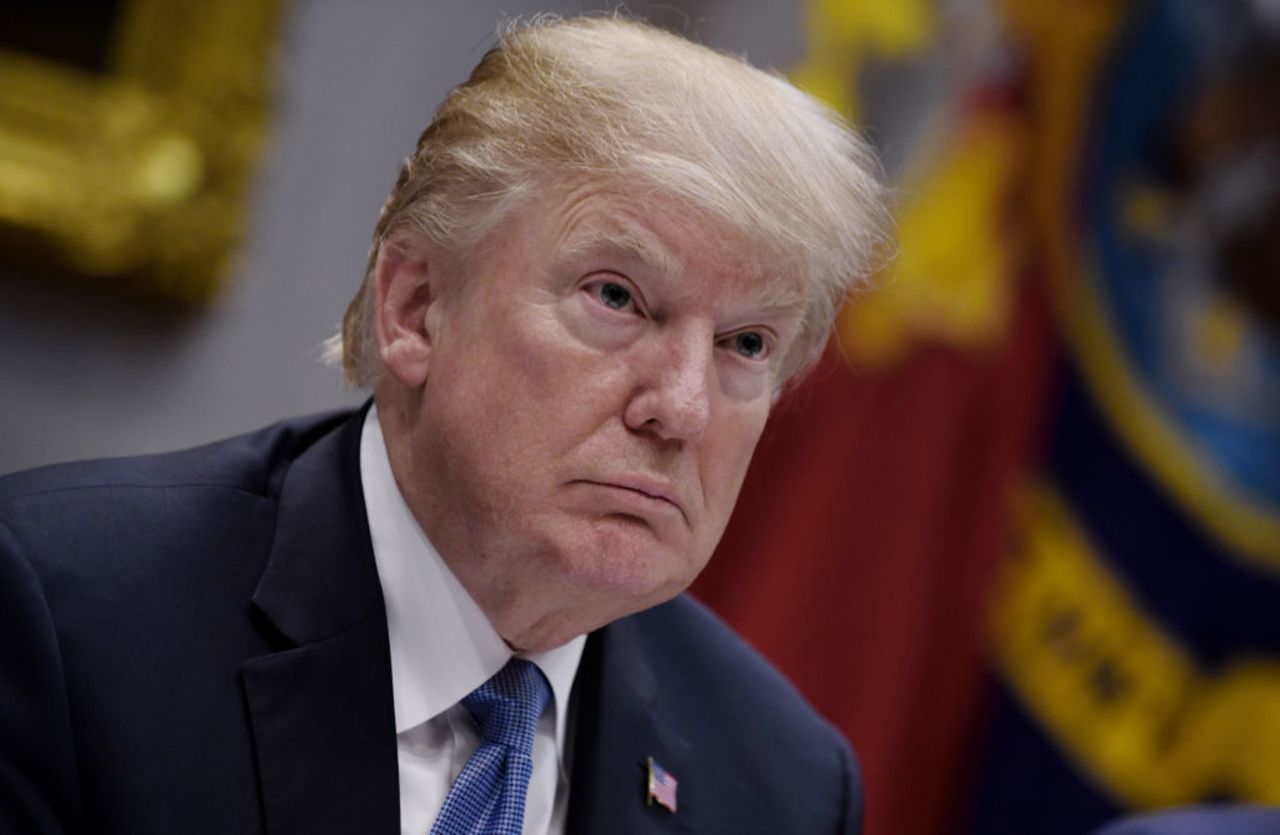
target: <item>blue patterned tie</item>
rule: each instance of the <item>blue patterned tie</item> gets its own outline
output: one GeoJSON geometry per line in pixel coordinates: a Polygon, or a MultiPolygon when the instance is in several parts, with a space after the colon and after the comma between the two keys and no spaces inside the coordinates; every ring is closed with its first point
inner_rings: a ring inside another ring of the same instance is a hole
{"type": "Polygon", "coordinates": [[[513,658],[500,671],[462,700],[480,729],[481,745],[466,763],[450,790],[430,835],[521,835],[527,790],[533,767],[531,756],[536,729],[544,707],[550,696],[550,689],[541,671],[531,662],[513,658]]]}

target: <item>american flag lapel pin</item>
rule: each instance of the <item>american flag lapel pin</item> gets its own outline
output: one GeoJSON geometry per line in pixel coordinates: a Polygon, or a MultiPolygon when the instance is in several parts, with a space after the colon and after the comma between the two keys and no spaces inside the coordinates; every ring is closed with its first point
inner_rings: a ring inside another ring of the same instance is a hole
{"type": "Polygon", "coordinates": [[[652,805],[656,802],[674,814],[677,809],[677,788],[678,782],[675,776],[658,763],[652,757],[648,757],[647,805],[652,805]]]}

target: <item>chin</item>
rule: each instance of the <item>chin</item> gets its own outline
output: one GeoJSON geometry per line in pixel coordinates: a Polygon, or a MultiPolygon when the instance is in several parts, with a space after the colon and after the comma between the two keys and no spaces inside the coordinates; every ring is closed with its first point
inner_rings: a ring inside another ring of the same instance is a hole
{"type": "Polygon", "coordinates": [[[647,523],[634,517],[610,516],[591,520],[586,530],[578,529],[563,539],[553,551],[558,568],[572,587],[589,595],[606,595],[617,599],[630,613],[668,600],[687,588],[707,561],[707,556],[696,554],[692,541],[670,543],[657,536],[647,523]]]}

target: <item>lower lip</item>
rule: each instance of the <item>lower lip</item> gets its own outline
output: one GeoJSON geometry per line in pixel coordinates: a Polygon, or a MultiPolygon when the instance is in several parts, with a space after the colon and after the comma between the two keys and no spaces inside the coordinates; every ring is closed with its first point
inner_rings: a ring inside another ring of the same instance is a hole
{"type": "Polygon", "coordinates": [[[653,514],[670,515],[678,518],[682,516],[680,509],[670,501],[635,490],[617,485],[594,482],[580,482],[582,483],[597,488],[607,496],[609,504],[615,507],[619,511],[644,517],[653,514]]]}

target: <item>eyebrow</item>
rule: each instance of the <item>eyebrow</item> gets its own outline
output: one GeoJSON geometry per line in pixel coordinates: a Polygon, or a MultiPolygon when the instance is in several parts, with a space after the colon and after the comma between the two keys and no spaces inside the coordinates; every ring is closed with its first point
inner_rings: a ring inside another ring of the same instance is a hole
{"type": "Polygon", "coordinates": [[[572,258],[597,253],[619,254],[628,259],[638,261],[648,268],[671,274],[679,272],[682,266],[681,260],[667,248],[656,242],[622,228],[613,228],[605,230],[595,230],[578,236],[565,247],[563,254],[572,258]]]}
{"type": "MultiPolygon", "coordinates": [[[[640,262],[645,267],[671,275],[681,271],[684,262],[677,255],[659,242],[633,232],[622,226],[611,226],[605,229],[598,229],[583,233],[568,243],[561,253],[568,258],[584,257],[593,254],[614,254],[640,262]]],[[[757,306],[763,315],[803,318],[810,305],[806,294],[787,281],[776,280],[768,282],[757,306]]]]}
{"type": "Polygon", "coordinates": [[[810,302],[806,293],[802,290],[796,288],[793,283],[779,279],[768,283],[760,300],[760,306],[766,314],[793,316],[802,319],[809,309],[810,302]]]}

